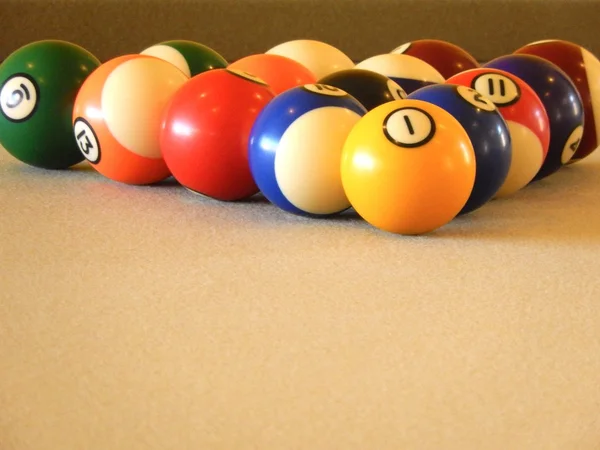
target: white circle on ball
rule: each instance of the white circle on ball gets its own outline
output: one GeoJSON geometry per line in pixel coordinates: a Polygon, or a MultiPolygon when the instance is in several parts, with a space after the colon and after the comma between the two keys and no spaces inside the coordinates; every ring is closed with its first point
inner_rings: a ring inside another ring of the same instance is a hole
{"type": "Polygon", "coordinates": [[[457,93],[465,100],[472,105],[480,109],[491,112],[497,110],[496,106],[490,99],[485,96],[480,92],[474,89],[470,88],[466,86],[456,86],[457,93]]]}
{"type": "Polygon", "coordinates": [[[336,87],[324,84],[307,84],[302,87],[307,90],[314,93],[327,96],[343,97],[349,95],[345,91],[336,87]]]}
{"type": "Polygon", "coordinates": [[[275,158],[275,175],[279,188],[288,201],[301,210],[311,214],[334,214],[349,208],[350,204],[342,185],[340,164],[344,143],[351,130],[361,117],[356,112],[340,107],[327,106],[312,110],[297,118],[285,131],[279,141],[275,158]]]}
{"type": "Polygon", "coordinates": [[[3,114],[9,121],[16,122],[20,122],[26,120],[34,113],[39,100],[39,90],[33,78],[26,74],[15,74],[4,82],[0,91],[0,108],[3,114]]]}
{"type": "Polygon", "coordinates": [[[96,135],[89,123],[84,118],[77,118],[74,122],[73,128],[76,141],[79,148],[82,153],[87,160],[94,164],[99,162],[101,153],[100,150],[100,146],[96,135]]]}
{"type": "Polygon", "coordinates": [[[397,100],[402,100],[407,98],[407,95],[403,88],[397,83],[394,80],[390,79],[387,82],[387,86],[389,91],[394,99],[397,100]]]}
{"type": "Polygon", "coordinates": [[[561,156],[561,160],[562,164],[567,164],[571,159],[575,153],[578,148],[582,138],[584,129],[582,125],[580,125],[573,130],[566,142],[563,148],[561,156]]]}
{"type": "Polygon", "coordinates": [[[241,70],[237,69],[233,69],[227,68],[226,70],[231,73],[247,80],[266,86],[268,86],[268,82],[267,84],[263,79],[246,71],[241,70]]]}
{"type": "Polygon", "coordinates": [[[183,55],[176,49],[168,45],[160,44],[148,48],[141,52],[142,55],[153,56],[168,62],[174,65],[187,75],[189,77],[191,77],[191,70],[187,61],[183,55]]]}
{"type": "Polygon", "coordinates": [[[162,159],[159,143],[159,133],[163,110],[174,94],[189,78],[177,68],[168,62],[149,57],[141,56],[137,58],[128,60],[116,67],[106,80],[101,95],[101,104],[107,128],[118,143],[131,152],[145,158],[154,159],[162,159]]]}
{"type": "Polygon", "coordinates": [[[393,143],[401,147],[412,148],[420,147],[430,141],[435,134],[436,130],[435,123],[432,117],[426,111],[412,107],[404,107],[396,110],[389,114],[384,121],[383,126],[385,136],[393,143]]]}
{"type": "Polygon", "coordinates": [[[520,98],[521,94],[519,86],[511,79],[505,75],[494,73],[484,73],[475,78],[472,83],[472,88],[481,93],[495,104],[498,106],[508,106],[515,103],[520,98]]]}

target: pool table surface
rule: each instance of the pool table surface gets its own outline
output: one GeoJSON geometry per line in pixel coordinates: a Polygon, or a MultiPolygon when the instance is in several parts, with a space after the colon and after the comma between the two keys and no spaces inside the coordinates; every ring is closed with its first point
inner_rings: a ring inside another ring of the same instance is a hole
{"type": "Polygon", "coordinates": [[[332,219],[307,219],[285,213],[258,196],[247,202],[223,203],[194,195],[171,181],[148,187],[121,185],[102,177],[85,163],[65,171],[46,171],[26,166],[0,151],[0,450],[213,449],[293,449],[598,450],[600,442],[600,152],[503,200],[496,200],[427,236],[405,237],[376,230],[351,212],[332,219]]]}

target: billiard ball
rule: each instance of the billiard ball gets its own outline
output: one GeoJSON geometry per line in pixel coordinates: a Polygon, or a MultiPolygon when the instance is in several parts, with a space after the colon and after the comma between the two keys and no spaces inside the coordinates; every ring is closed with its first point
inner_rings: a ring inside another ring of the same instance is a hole
{"type": "Polygon", "coordinates": [[[378,73],[369,70],[361,69],[346,69],[348,70],[339,71],[322,78],[318,82],[322,84],[333,86],[345,91],[356,99],[369,111],[382,104],[394,100],[406,98],[407,94],[394,80],[378,73]]]}
{"type": "Polygon", "coordinates": [[[462,125],[448,112],[434,104],[418,100],[404,99],[386,103],[366,113],[350,131],[342,152],[341,173],[344,190],[352,206],[359,215],[376,228],[397,234],[416,235],[429,233],[447,224],[461,211],[470,196],[475,180],[476,166],[474,150],[468,135],[462,125]]]}
{"type": "Polygon", "coordinates": [[[71,114],[75,98],[84,80],[100,65],[100,61],[86,49],[70,42],[58,40],[43,40],[30,43],[21,47],[5,58],[0,67],[0,143],[16,159],[31,166],[46,169],[65,169],[79,163],[84,159],[72,134],[71,121],[71,114]]]}
{"type": "Polygon", "coordinates": [[[284,56],[273,54],[254,54],[242,58],[230,64],[229,68],[246,72],[251,74],[265,81],[277,95],[288,89],[306,84],[315,83],[317,80],[314,74],[307,68],[298,62],[294,60],[284,56]]]}
{"type": "Polygon", "coordinates": [[[340,160],[343,145],[351,129],[367,111],[356,99],[344,91],[335,87],[321,84],[308,84],[291,89],[279,95],[267,105],[258,117],[252,129],[249,144],[249,158],[251,171],[263,195],[272,203],[284,211],[305,216],[329,216],[350,208],[341,183],[340,160]]]}
{"type": "Polygon", "coordinates": [[[421,100],[435,104],[449,113],[458,120],[465,130],[471,141],[474,150],[476,163],[476,176],[473,188],[468,200],[460,212],[462,214],[471,212],[479,208],[491,200],[505,182],[510,168],[512,151],[510,133],[507,125],[504,119],[493,102],[474,89],[465,86],[449,84],[440,84],[422,88],[409,95],[409,99],[421,100]]]}
{"type": "Polygon", "coordinates": [[[164,111],[160,133],[160,147],[165,161],[174,178],[190,191],[221,201],[237,201],[246,199],[257,193],[258,189],[252,177],[248,161],[248,141],[251,128],[258,114],[275,96],[268,84],[256,76],[227,67],[205,72],[194,77],[172,97],[164,111]]]}
{"type": "Polygon", "coordinates": [[[505,181],[496,194],[497,198],[509,196],[528,185],[540,169],[548,151],[550,136],[549,120],[544,105],[532,88],[516,76],[500,70],[488,68],[477,68],[462,72],[446,80],[446,83],[467,86],[476,90],[493,102],[506,122],[510,133],[512,150],[512,157],[509,171],[505,181]]]}
{"type": "Polygon", "coordinates": [[[354,67],[354,62],[343,52],[339,49],[327,43],[316,40],[306,39],[298,39],[279,44],[264,53],[285,56],[298,62],[310,70],[315,76],[318,79],[337,71],[348,69],[354,67]]]}
{"type": "Polygon", "coordinates": [[[412,56],[399,54],[383,54],[373,56],[362,61],[354,67],[360,69],[370,70],[388,77],[393,80],[402,87],[405,92],[409,94],[418,89],[429,85],[442,83],[446,80],[436,69],[424,61],[412,56]]]}
{"type": "Polygon", "coordinates": [[[472,55],[462,48],[452,43],[443,40],[433,39],[421,39],[402,44],[390,52],[395,53],[408,55],[416,57],[426,62],[439,71],[442,76],[446,79],[460,72],[479,67],[479,63],[472,55]]]}
{"type": "Polygon", "coordinates": [[[584,126],[581,141],[575,153],[567,164],[571,164],[581,160],[589,155],[598,148],[600,141],[600,62],[596,56],[586,49],[574,43],[563,40],[547,40],[531,43],[515,51],[516,54],[528,54],[541,57],[551,62],[564,71],[575,85],[582,99],[584,110],[584,126]]]}
{"type": "Polygon", "coordinates": [[[552,63],[537,56],[521,54],[513,54],[499,57],[487,63],[482,67],[499,69],[519,77],[533,89],[544,105],[550,123],[550,141],[547,155],[540,169],[532,181],[537,181],[547,177],[560,169],[563,165],[568,163],[577,150],[583,134],[584,112],[582,100],[574,84],[562,70],[552,63]]]}
{"type": "Polygon", "coordinates": [[[104,176],[114,181],[129,184],[153,184],[169,177],[169,171],[162,157],[158,139],[163,109],[172,96],[189,78],[180,70],[170,63],[155,57],[143,55],[125,55],[111,59],[103,64],[87,78],[77,95],[72,113],[73,126],[72,130],[81,151],[94,169],[104,176]]]}
{"type": "Polygon", "coordinates": [[[142,50],[141,54],[152,56],[162,59],[171,63],[184,72],[189,78],[208,70],[227,67],[228,63],[223,56],[213,49],[203,44],[197,42],[186,40],[172,40],[165,41],[142,50]]]}

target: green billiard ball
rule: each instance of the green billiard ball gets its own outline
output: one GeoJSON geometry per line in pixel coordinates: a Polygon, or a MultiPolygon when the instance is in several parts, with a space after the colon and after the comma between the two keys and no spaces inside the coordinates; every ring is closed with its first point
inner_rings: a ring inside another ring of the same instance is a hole
{"type": "Polygon", "coordinates": [[[192,77],[208,70],[225,68],[229,65],[225,58],[211,48],[203,44],[192,41],[184,40],[172,40],[159,43],[143,50],[141,54],[157,57],[173,64],[185,73],[188,77],[192,77]]]}
{"type": "Polygon", "coordinates": [[[71,118],[75,99],[80,87],[86,78],[100,65],[100,61],[84,48],[69,42],[58,40],[43,40],[30,43],[18,49],[8,56],[0,66],[0,144],[14,157],[22,162],[35,167],[46,169],[66,169],[82,161],[84,157],[74,137],[71,118]]]}

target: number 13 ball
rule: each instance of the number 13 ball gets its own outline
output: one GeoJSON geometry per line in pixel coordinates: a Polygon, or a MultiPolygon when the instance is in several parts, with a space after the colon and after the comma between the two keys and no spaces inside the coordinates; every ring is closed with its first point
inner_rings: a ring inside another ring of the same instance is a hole
{"type": "Polygon", "coordinates": [[[386,103],[370,111],[354,126],[345,143],[342,154],[341,173],[344,190],[356,212],[372,225],[380,229],[394,233],[412,235],[428,233],[450,222],[462,209],[470,196],[475,180],[476,166],[474,150],[468,135],[460,123],[449,113],[434,104],[418,100],[404,99],[386,103]]]}
{"type": "Polygon", "coordinates": [[[93,167],[104,176],[114,181],[130,184],[152,184],[167,178],[170,174],[161,154],[159,140],[162,111],[174,92],[188,80],[187,76],[171,63],[155,57],[142,55],[125,55],[106,62],[101,66],[86,80],[77,97],[73,111],[73,132],[82,152],[93,167]]]}

